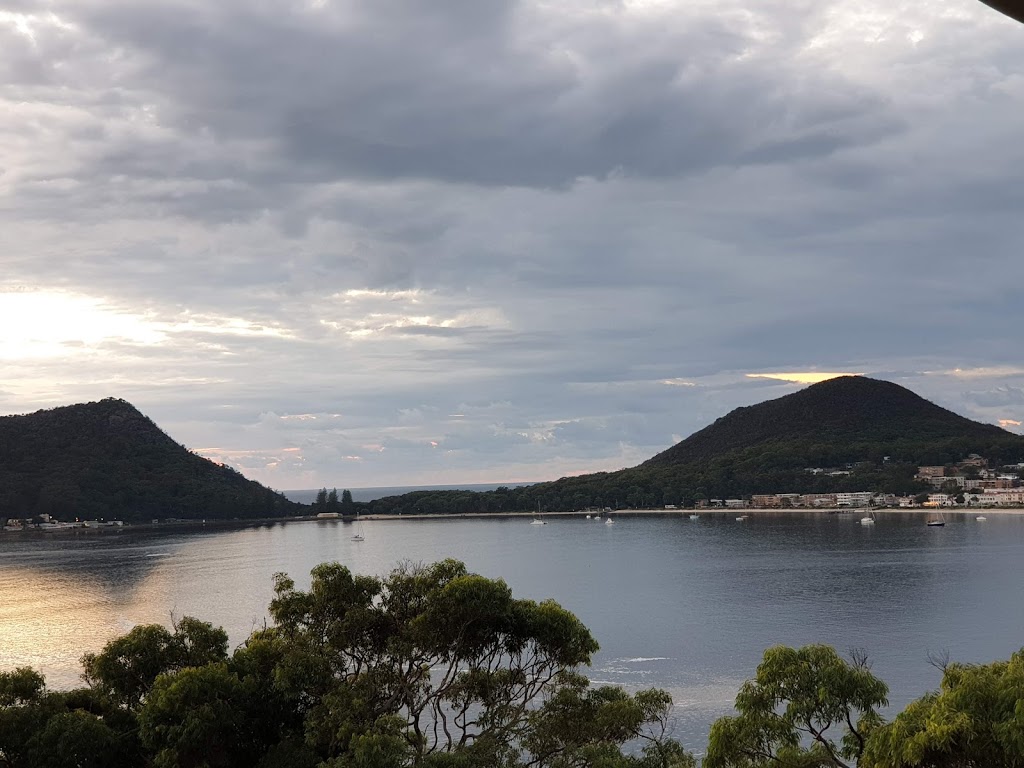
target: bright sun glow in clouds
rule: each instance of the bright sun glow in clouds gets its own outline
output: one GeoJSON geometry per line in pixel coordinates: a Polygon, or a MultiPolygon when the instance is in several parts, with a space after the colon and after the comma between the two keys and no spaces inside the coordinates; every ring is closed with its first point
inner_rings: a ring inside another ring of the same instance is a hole
{"type": "Polygon", "coordinates": [[[138,344],[158,343],[165,338],[163,333],[139,315],[121,312],[104,304],[101,300],[81,295],[54,291],[0,292],[0,325],[4,330],[0,340],[0,360],[55,357],[65,355],[76,348],[92,346],[109,341],[119,341],[138,344]]]}
{"type": "Polygon", "coordinates": [[[788,372],[756,373],[747,374],[747,378],[765,378],[801,384],[813,384],[839,377],[846,376],[856,376],[863,375],[862,373],[848,372],[813,372],[788,372]]]}
{"type": "Polygon", "coordinates": [[[264,325],[241,318],[184,313],[169,322],[119,309],[98,298],[55,290],[0,290],[0,360],[41,359],[68,356],[77,351],[89,350],[105,344],[153,345],[173,343],[172,335],[216,335],[234,337],[262,337],[291,338],[288,330],[264,325]]]}

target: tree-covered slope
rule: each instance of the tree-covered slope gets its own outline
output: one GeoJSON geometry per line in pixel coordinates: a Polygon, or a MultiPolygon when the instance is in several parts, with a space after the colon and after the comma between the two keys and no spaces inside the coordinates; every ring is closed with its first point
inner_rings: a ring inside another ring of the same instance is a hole
{"type": "Polygon", "coordinates": [[[977,453],[1019,449],[1024,443],[1023,439],[995,426],[975,422],[940,407],[894,383],[857,376],[846,376],[825,381],[784,397],[735,410],[641,465],[645,467],[672,466],[712,459],[753,448],[770,450],[781,445],[790,446],[802,453],[821,454],[821,462],[869,459],[862,447],[870,445],[873,452],[882,451],[896,459],[923,463],[932,458],[937,464],[962,458],[945,453],[945,445],[967,443],[977,446],[977,453]]]}
{"type": "Polygon", "coordinates": [[[466,492],[434,492],[379,500],[370,504],[374,512],[414,513],[531,510],[569,511],[590,506],[657,507],[666,504],[690,504],[701,498],[741,497],[757,493],[804,493],[871,490],[898,493],[918,492],[925,487],[913,478],[919,464],[951,464],[975,452],[996,464],[1024,461],[1024,438],[997,427],[975,422],[942,408],[893,383],[853,376],[829,380],[777,399],[735,410],[639,466],[614,472],[585,475],[524,487],[477,494],[466,492]],[[809,468],[848,467],[849,475],[810,474],[809,468]]]}
{"type": "Polygon", "coordinates": [[[196,455],[174,441],[134,407],[123,400],[107,400],[0,418],[0,517],[24,517],[46,513],[65,519],[77,517],[82,519],[101,518],[135,521],[169,517],[204,518],[266,517],[293,514],[301,507],[229,468],[196,455]]]}

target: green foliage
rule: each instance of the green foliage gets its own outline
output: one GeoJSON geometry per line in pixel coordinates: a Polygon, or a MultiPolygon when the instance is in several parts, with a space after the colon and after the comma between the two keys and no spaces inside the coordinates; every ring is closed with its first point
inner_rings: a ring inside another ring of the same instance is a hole
{"type": "MultiPolygon", "coordinates": [[[[144,628],[112,642],[94,657],[90,689],[48,692],[41,676],[26,668],[0,674],[0,765],[4,768],[125,768],[148,765],[162,768],[696,768],[694,757],[665,734],[672,701],[666,692],[652,689],[631,694],[612,686],[592,687],[578,669],[598,647],[584,626],[556,603],[516,600],[504,583],[470,574],[462,563],[450,560],[424,567],[402,566],[384,578],[356,576],[335,563],[316,567],[309,591],[299,591],[287,576],[278,575],[272,609],[277,625],[256,632],[228,657],[218,629],[188,618],[171,633],[144,628]]],[[[912,703],[889,724],[876,711],[886,704],[887,687],[871,673],[862,654],[845,661],[829,646],[811,645],[768,648],[754,678],[743,685],[736,699],[737,715],[720,718],[712,727],[703,768],[1018,768],[1024,765],[1024,648],[1009,660],[985,665],[949,664],[939,689],[912,703]]]]}
{"type": "Polygon", "coordinates": [[[737,716],[720,718],[712,727],[707,755],[703,765],[707,768],[758,768],[781,765],[798,767],[827,766],[842,768],[856,764],[871,732],[882,721],[876,709],[886,704],[887,689],[884,683],[873,676],[861,656],[847,663],[830,646],[810,645],[799,649],[777,646],[767,650],[754,680],[745,683],[736,699],[737,716]]]}
{"type": "Polygon", "coordinates": [[[580,764],[645,768],[693,768],[695,761],[678,743],[664,738],[665,727],[672,701],[666,692],[657,690],[640,691],[632,697],[620,688],[609,686],[590,688],[586,679],[576,675],[567,675],[558,691],[530,716],[532,727],[524,743],[530,754],[543,757],[543,764],[555,768],[572,768],[580,764]],[[627,741],[639,741],[645,743],[639,755],[625,756],[614,746],[627,741]],[[658,726],[652,736],[651,724],[658,726]]]}
{"type": "Polygon", "coordinates": [[[871,739],[861,764],[864,768],[958,768],[962,766],[1024,766],[1024,648],[1008,660],[985,665],[951,664],[946,667],[939,691],[927,695],[910,705],[891,722],[878,730],[871,739]]]}
{"type": "MultiPolygon", "coordinates": [[[[690,506],[698,499],[736,497],[775,492],[814,493],[867,490],[903,494],[928,490],[913,477],[918,464],[950,464],[974,452],[1006,465],[1024,460],[1024,437],[955,415],[894,384],[861,377],[843,377],[814,385],[792,395],[736,410],[637,467],[488,492],[424,491],[362,503],[353,502],[351,491],[321,488],[312,507],[314,513],[447,514],[580,510],[586,507],[661,507],[667,504],[690,506]],[[833,467],[852,465],[850,476],[811,475],[807,467],[833,467]]],[[[303,508],[233,471],[186,451],[125,401],[110,400],[0,419],[0,509],[17,518],[50,513],[62,518],[119,518],[133,522],[165,517],[206,518],[265,517],[298,514],[303,508]]]]}
{"type": "Polygon", "coordinates": [[[45,688],[45,682],[42,676],[30,668],[16,668],[13,672],[0,672],[0,706],[7,707],[26,704],[36,701],[41,695],[45,688]]]}
{"type": "Polygon", "coordinates": [[[222,629],[186,616],[175,625],[173,634],[161,625],[141,625],[134,628],[127,634],[110,642],[99,654],[87,653],[82,658],[83,678],[93,689],[101,692],[119,705],[131,708],[136,707],[148,693],[160,675],[189,667],[200,666],[226,659],[227,635],[222,629]]]}
{"type": "Polygon", "coordinates": [[[271,611],[280,633],[304,664],[298,673],[318,681],[319,702],[309,712],[307,736],[330,756],[355,761],[358,754],[392,750],[394,733],[382,726],[398,716],[405,725],[403,747],[418,760],[435,751],[483,750],[485,744],[512,744],[537,698],[555,686],[559,673],[588,662],[597,645],[588,631],[573,615],[556,604],[514,599],[506,583],[469,574],[462,563],[450,559],[427,567],[400,567],[384,580],[354,575],[336,563],[316,567],[309,592],[296,591],[292,580],[279,575],[271,611]]]}
{"type": "Polygon", "coordinates": [[[427,566],[401,566],[385,577],[358,576],[336,563],[315,567],[307,592],[282,573],[277,576],[271,610],[275,625],[255,632],[229,656],[224,631],[187,617],[170,629],[142,625],[82,659],[89,688],[50,694],[39,675],[26,669],[0,674],[0,766],[7,768],[153,766],[157,768],[495,768],[693,768],[693,758],[664,734],[671,701],[663,691],[641,691],[631,696],[612,687],[591,689],[576,667],[588,663],[598,644],[576,617],[553,602],[515,599],[506,583],[469,573],[462,562],[448,560],[427,566]],[[635,754],[623,746],[639,741],[635,754]]]}
{"type": "Polygon", "coordinates": [[[250,717],[249,709],[257,702],[261,692],[258,688],[249,688],[230,670],[226,661],[197,667],[188,667],[159,677],[139,714],[140,737],[144,746],[154,754],[154,765],[158,768],[225,768],[255,764],[271,745],[264,743],[261,719],[250,717]]]}
{"type": "Polygon", "coordinates": [[[0,766],[7,768],[128,768],[142,762],[134,732],[134,717],[113,707],[87,690],[64,693],[47,691],[42,676],[29,669],[19,669],[6,673],[0,672],[0,766]]]}
{"type": "Polygon", "coordinates": [[[234,470],[192,453],[171,439],[149,419],[123,400],[109,399],[98,402],[46,410],[27,415],[0,417],[0,507],[8,516],[26,518],[45,513],[64,519],[120,519],[131,523],[169,517],[211,519],[282,516],[300,513],[302,507],[287,500],[284,496],[247,479],[234,470]]]}
{"type": "Polygon", "coordinates": [[[973,452],[992,458],[1020,455],[1024,439],[995,426],[974,422],[940,407],[896,384],[852,375],[828,380],[781,398],[738,409],[641,465],[645,466],[689,464],[698,461],[712,461],[724,455],[750,448],[780,447],[789,453],[797,466],[833,466],[860,461],[880,463],[885,455],[898,462],[929,464],[950,464],[973,452]],[[978,445],[978,451],[969,450],[969,445],[978,445]]]}
{"type": "Polygon", "coordinates": [[[126,740],[123,735],[114,731],[102,718],[81,710],[70,710],[56,715],[48,719],[45,724],[28,742],[25,758],[26,765],[53,768],[129,768],[137,764],[137,755],[134,750],[126,749],[126,740]]]}
{"type": "Polygon", "coordinates": [[[515,489],[501,488],[491,492],[445,491],[417,492],[370,502],[369,512],[402,514],[477,513],[544,510],[571,511],[591,507],[659,507],[670,504],[687,506],[702,498],[739,498],[758,493],[820,493],[868,490],[902,495],[929,489],[913,477],[919,464],[950,464],[974,452],[999,462],[1024,460],[1024,438],[993,426],[974,422],[932,404],[898,385],[862,377],[843,377],[814,385],[791,395],[736,410],[639,466],[614,472],[585,475],[515,489]],[[814,467],[844,467],[849,465],[850,475],[811,474],[804,470],[814,467]]]}

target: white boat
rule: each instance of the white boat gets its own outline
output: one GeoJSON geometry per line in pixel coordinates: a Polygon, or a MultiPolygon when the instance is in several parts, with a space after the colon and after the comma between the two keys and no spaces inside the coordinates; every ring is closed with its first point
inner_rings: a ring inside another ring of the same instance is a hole
{"type": "Polygon", "coordinates": [[[530,525],[546,525],[546,521],[544,521],[538,518],[534,518],[531,522],[530,525]]]}
{"type": "Polygon", "coordinates": [[[364,536],[360,533],[357,532],[351,537],[353,541],[364,541],[364,536]]]}
{"type": "Polygon", "coordinates": [[[976,519],[976,521],[986,521],[987,519],[987,517],[983,516],[977,516],[976,519]]]}
{"type": "Polygon", "coordinates": [[[942,516],[941,511],[938,518],[934,518],[927,520],[926,525],[929,527],[943,527],[945,524],[944,519],[942,516]]]}
{"type": "Polygon", "coordinates": [[[875,524],[874,512],[869,512],[868,516],[860,518],[860,524],[866,526],[870,526],[875,524]]]}
{"type": "Polygon", "coordinates": [[[736,521],[743,521],[749,518],[748,517],[747,515],[741,515],[743,516],[735,517],[736,521]]]}
{"type": "Polygon", "coordinates": [[[359,518],[359,513],[357,509],[356,519],[354,523],[354,535],[350,538],[354,541],[364,541],[364,537],[362,533],[362,529],[359,518]]]}
{"type": "Polygon", "coordinates": [[[614,520],[610,517],[605,520],[605,524],[608,525],[612,525],[614,524],[614,520]]]}
{"type": "Polygon", "coordinates": [[[700,516],[696,514],[691,514],[689,517],[690,520],[699,520],[700,516]]]}
{"type": "Polygon", "coordinates": [[[586,514],[586,519],[590,520],[592,516],[590,514],[586,514]]]}

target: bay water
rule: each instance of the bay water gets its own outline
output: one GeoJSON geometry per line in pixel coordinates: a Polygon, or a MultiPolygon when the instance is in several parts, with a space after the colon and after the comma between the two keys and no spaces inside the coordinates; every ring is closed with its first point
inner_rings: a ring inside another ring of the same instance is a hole
{"type": "Polygon", "coordinates": [[[236,529],[180,530],[135,528],[97,534],[0,534],[0,671],[28,664],[45,673],[52,688],[79,684],[79,657],[139,624],[192,615],[225,627],[235,645],[266,620],[274,572],[288,572],[302,589],[309,584],[309,570],[319,562],[339,561],[356,572],[384,574],[401,561],[430,562],[449,557],[465,561],[473,572],[505,579],[518,597],[553,598],[582,618],[602,646],[588,675],[596,682],[667,689],[675,700],[673,731],[690,749],[702,750],[711,721],[729,712],[741,682],[752,676],[766,646],[829,642],[842,652],[852,648],[867,650],[875,672],[890,685],[891,712],[938,685],[940,673],[928,660],[947,653],[954,661],[985,662],[1005,658],[1024,645],[1024,516],[989,514],[985,523],[968,516],[948,516],[945,528],[927,528],[920,514],[880,513],[875,527],[859,526],[859,515],[812,513],[754,514],[739,523],[733,514],[703,514],[699,520],[680,515],[619,515],[614,525],[583,518],[550,518],[546,526],[530,526],[528,518],[464,518],[276,523],[236,529]],[[352,540],[356,524],[365,540],[352,540]]]}

